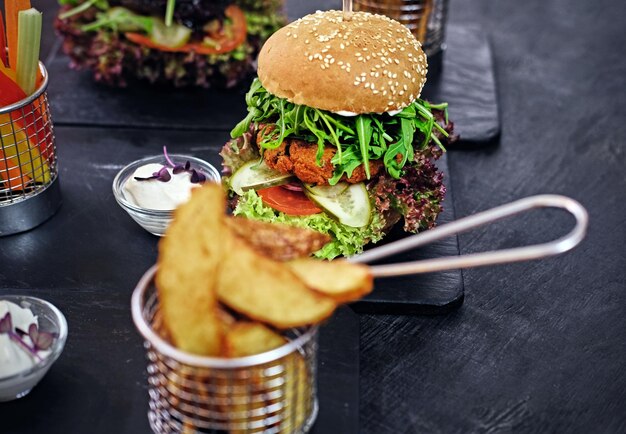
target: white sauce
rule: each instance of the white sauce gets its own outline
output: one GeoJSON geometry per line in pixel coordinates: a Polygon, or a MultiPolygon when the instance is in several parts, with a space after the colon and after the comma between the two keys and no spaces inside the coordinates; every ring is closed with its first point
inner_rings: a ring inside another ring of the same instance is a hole
{"type": "MultiPolygon", "coordinates": [[[[359,113],[357,113],[349,111],[345,111],[341,110],[343,111],[338,111],[334,112],[332,112],[341,116],[350,117],[354,117],[359,115],[359,113]]],[[[401,112],[404,109],[401,109],[397,110],[393,110],[385,112],[387,114],[391,116],[394,116],[401,112]]]]}
{"type": "MultiPolygon", "coordinates": [[[[2,378],[14,375],[31,367],[37,362],[32,355],[11,339],[8,334],[0,334],[0,378],[2,378]]],[[[31,324],[38,324],[37,317],[33,315],[32,310],[23,308],[11,302],[5,301],[0,301],[0,320],[10,311],[14,331],[17,328],[23,331],[27,332],[31,324]]],[[[41,351],[37,354],[42,358],[47,357],[51,351],[41,351]]],[[[32,342],[28,336],[21,337],[28,345],[32,345],[32,342]]]]}
{"type": "Polygon", "coordinates": [[[191,183],[191,174],[187,172],[183,172],[178,174],[173,174],[171,168],[167,168],[172,178],[166,182],[155,179],[140,181],[135,179],[135,177],[146,178],[152,176],[153,172],[158,172],[163,166],[160,164],[153,163],[139,167],[122,187],[127,200],[139,207],[156,210],[172,210],[181,204],[189,200],[192,189],[202,186],[198,183],[191,183]]]}

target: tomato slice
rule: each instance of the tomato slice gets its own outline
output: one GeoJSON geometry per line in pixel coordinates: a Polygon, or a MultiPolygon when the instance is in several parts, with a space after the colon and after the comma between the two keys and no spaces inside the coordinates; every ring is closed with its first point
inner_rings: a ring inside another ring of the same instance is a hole
{"type": "Polygon", "coordinates": [[[258,190],[257,192],[265,204],[278,211],[284,212],[285,214],[302,216],[320,213],[322,210],[313,203],[303,192],[288,190],[279,186],[258,190]]]}
{"type": "Polygon", "coordinates": [[[227,53],[233,50],[246,41],[247,31],[246,19],[243,12],[238,6],[230,5],[225,10],[225,14],[231,21],[230,34],[220,33],[213,35],[209,35],[214,42],[214,46],[201,43],[190,43],[177,47],[170,47],[156,43],[148,36],[141,34],[132,32],[128,32],[124,34],[126,38],[135,44],[166,52],[197,52],[195,53],[206,55],[227,53]]]}

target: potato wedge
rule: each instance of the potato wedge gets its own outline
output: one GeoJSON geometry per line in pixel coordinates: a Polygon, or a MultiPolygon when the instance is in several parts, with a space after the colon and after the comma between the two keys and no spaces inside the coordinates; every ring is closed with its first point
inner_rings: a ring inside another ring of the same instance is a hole
{"type": "Polygon", "coordinates": [[[325,261],[308,258],[303,258],[284,263],[290,270],[310,288],[332,298],[336,303],[343,303],[356,300],[371,292],[373,288],[373,278],[367,266],[347,262],[343,260],[325,261]]]}
{"type": "Polygon", "coordinates": [[[227,218],[227,224],[234,234],[242,238],[259,253],[277,261],[285,261],[309,256],[332,240],[330,236],[310,229],[298,228],[284,224],[260,222],[242,217],[227,218]]]}
{"type": "Polygon", "coordinates": [[[263,324],[251,322],[238,322],[230,327],[224,338],[224,351],[223,355],[226,357],[243,357],[262,353],[276,348],[286,343],[286,339],[263,324]]]}
{"type": "Polygon", "coordinates": [[[225,203],[221,187],[214,184],[209,184],[194,190],[190,201],[179,207],[165,237],[159,242],[159,255],[156,281],[164,323],[175,346],[184,351],[201,355],[219,355],[221,350],[223,329],[216,311],[218,306],[215,289],[220,261],[229,247],[230,236],[220,239],[220,235],[228,232],[224,223],[225,203]]]}
{"type": "Polygon", "coordinates": [[[284,329],[317,323],[329,317],[335,309],[336,303],[330,298],[311,290],[282,264],[257,254],[246,242],[238,238],[232,238],[229,253],[221,258],[216,293],[220,301],[232,309],[252,319],[264,322],[280,329],[284,329]]]}

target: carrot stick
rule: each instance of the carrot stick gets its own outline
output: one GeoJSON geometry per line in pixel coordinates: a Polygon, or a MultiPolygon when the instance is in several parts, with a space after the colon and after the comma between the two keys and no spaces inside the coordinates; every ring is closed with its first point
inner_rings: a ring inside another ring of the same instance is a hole
{"type": "Polygon", "coordinates": [[[1,67],[2,66],[8,67],[8,63],[6,47],[7,47],[5,34],[4,21],[2,12],[0,9],[0,62],[2,63],[1,67]]]}
{"type": "Polygon", "coordinates": [[[31,9],[30,0],[6,0],[5,3],[6,27],[6,33],[8,46],[9,66],[15,70],[17,63],[18,25],[18,15],[21,10],[31,9]]]}

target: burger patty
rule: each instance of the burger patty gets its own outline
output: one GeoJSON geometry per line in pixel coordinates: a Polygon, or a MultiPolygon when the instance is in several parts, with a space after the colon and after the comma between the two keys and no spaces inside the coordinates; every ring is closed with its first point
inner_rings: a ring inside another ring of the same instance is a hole
{"type": "MultiPolygon", "coordinates": [[[[336,147],[325,146],[321,160],[321,166],[317,162],[317,155],[318,145],[298,139],[286,139],[278,148],[264,150],[263,157],[269,167],[282,173],[288,173],[294,175],[303,182],[319,185],[328,185],[328,181],[333,175],[334,167],[331,161],[336,152],[336,147]]],[[[360,164],[353,172],[349,178],[345,174],[340,180],[353,184],[367,180],[364,165],[360,164]]],[[[379,160],[369,161],[371,177],[377,175],[383,167],[383,162],[379,160]]]]}

